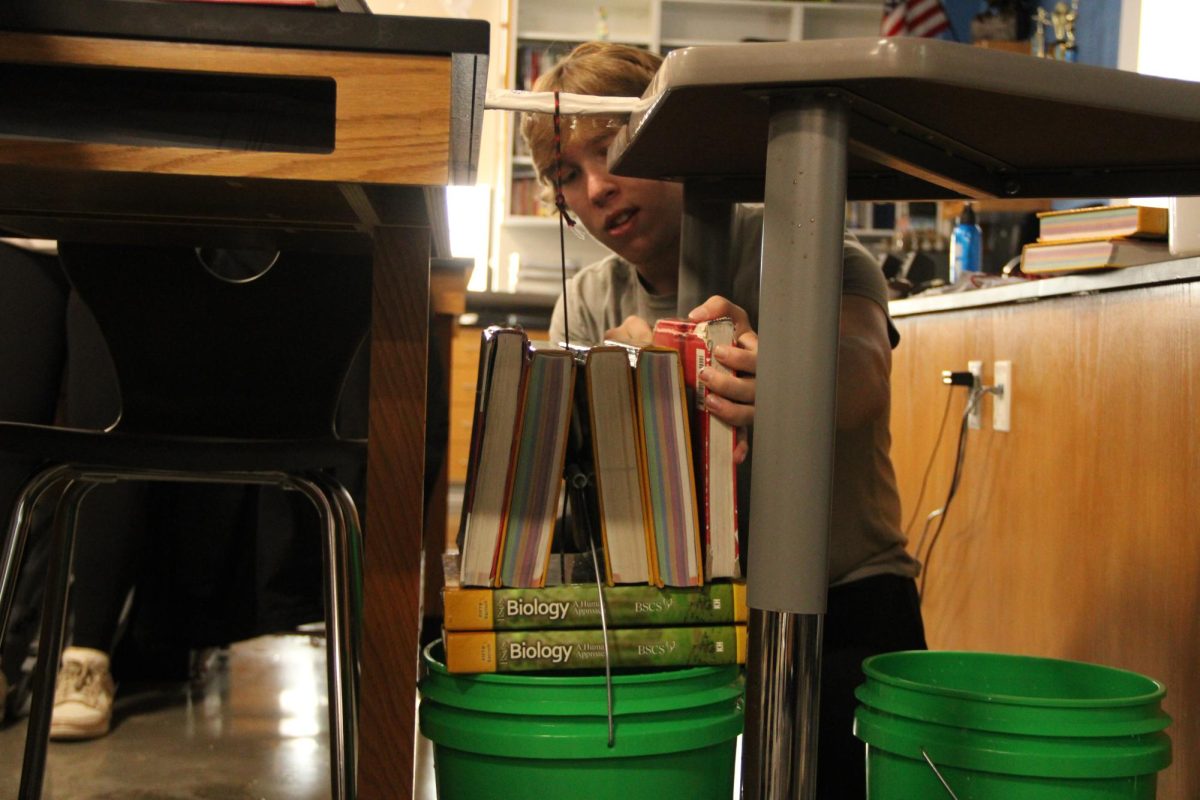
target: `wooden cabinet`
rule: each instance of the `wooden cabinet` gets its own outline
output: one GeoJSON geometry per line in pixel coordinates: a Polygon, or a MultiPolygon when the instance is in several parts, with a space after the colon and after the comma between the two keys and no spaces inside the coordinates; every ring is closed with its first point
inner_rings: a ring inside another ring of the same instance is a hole
{"type": "Polygon", "coordinates": [[[1176,762],[1159,776],[1159,798],[1200,798],[1200,762],[1177,754],[1195,753],[1200,737],[1200,686],[1194,677],[1200,658],[1200,511],[1196,499],[1200,476],[1200,426],[1195,409],[1200,390],[1200,281],[1184,282],[990,307],[897,317],[902,342],[894,354],[892,382],[892,452],[906,522],[913,519],[909,545],[934,553],[925,559],[923,610],[931,648],[1023,653],[1106,664],[1137,671],[1162,681],[1169,689],[1164,706],[1174,720],[1168,731],[1176,747],[1176,762]],[[984,361],[983,381],[991,384],[995,360],[1011,360],[1013,377],[1011,432],[992,430],[992,397],[983,399],[981,429],[969,431],[961,482],[939,537],[921,536],[926,514],[942,505],[949,487],[966,389],[942,385],[942,369],[963,369],[970,358],[984,361]],[[944,434],[925,485],[923,480],[948,402],[944,434]]]}

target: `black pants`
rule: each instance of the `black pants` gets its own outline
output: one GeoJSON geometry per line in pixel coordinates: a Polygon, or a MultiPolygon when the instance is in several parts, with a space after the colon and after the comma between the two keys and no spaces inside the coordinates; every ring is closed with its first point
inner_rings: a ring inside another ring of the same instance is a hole
{"type": "Polygon", "coordinates": [[[915,580],[894,575],[881,575],[830,588],[824,631],[821,670],[819,738],[818,745],[818,799],[823,800],[862,800],[866,794],[864,744],[853,735],[853,719],[857,702],[853,692],[864,680],[861,666],[864,659],[872,655],[903,650],[927,649],[915,580]]]}
{"type": "MultiPolygon", "coordinates": [[[[35,254],[0,242],[0,420],[52,425],[58,404],[66,345],[64,320],[68,285],[54,256],[35,254]]],[[[36,579],[44,565],[48,541],[36,534],[26,549],[27,573],[35,576],[34,580],[19,580],[7,634],[0,646],[0,663],[11,687],[21,684],[23,666],[30,656],[30,646],[36,637],[42,593],[42,581],[36,579]]],[[[0,454],[0,540],[5,535],[12,504],[36,464],[0,454]]],[[[4,698],[0,698],[0,721],[4,716],[4,698]]],[[[34,532],[44,531],[44,525],[37,524],[34,532]]]]}
{"type": "MultiPolygon", "coordinates": [[[[90,315],[71,294],[56,257],[0,244],[0,420],[51,425],[57,420],[78,427],[102,428],[114,421],[119,410],[119,398],[107,354],[90,315]]],[[[112,629],[124,598],[130,579],[127,574],[112,574],[108,566],[134,565],[138,538],[127,535],[135,512],[141,509],[136,488],[103,485],[91,493],[81,511],[83,560],[107,566],[100,573],[103,592],[85,584],[75,589],[86,596],[75,606],[83,611],[81,644],[107,650],[111,643],[112,629]],[[130,543],[124,550],[110,549],[108,542],[130,543]]],[[[11,685],[22,688],[40,617],[49,518],[44,504],[33,523],[0,661],[11,685]]],[[[39,464],[0,455],[0,525],[6,526],[18,491],[39,464]]]]}

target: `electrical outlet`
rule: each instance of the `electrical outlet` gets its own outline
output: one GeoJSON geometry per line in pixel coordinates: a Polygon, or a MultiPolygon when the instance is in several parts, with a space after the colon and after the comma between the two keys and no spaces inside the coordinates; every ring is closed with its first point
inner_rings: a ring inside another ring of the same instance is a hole
{"type": "MultiPolygon", "coordinates": [[[[982,416],[980,411],[982,398],[979,398],[974,407],[970,412],[968,418],[968,429],[980,429],[982,416]]],[[[975,376],[975,382],[976,386],[982,386],[982,371],[983,365],[981,360],[972,360],[968,362],[968,371],[975,376]]]]}
{"type": "Polygon", "coordinates": [[[1012,366],[1011,361],[998,361],[994,363],[993,380],[998,392],[992,396],[993,410],[993,430],[1007,432],[1011,431],[1012,387],[1012,366]]]}

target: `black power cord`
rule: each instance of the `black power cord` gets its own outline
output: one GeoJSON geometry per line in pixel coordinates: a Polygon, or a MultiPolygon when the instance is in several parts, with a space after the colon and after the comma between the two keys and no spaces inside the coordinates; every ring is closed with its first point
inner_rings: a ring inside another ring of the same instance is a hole
{"type": "Polygon", "coordinates": [[[927,463],[922,479],[918,495],[913,505],[912,511],[908,521],[904,527],[904,534],[906,539],[910,536],[910,532],[921,507],[925,494],[928,482],[936,456],[939,451],[945,430],[946,423],[949,413],[954,392],[947,392],[946,399],[941,419],[937,427],[938,433],[927,463]]]}
{"type": "MultiPolygon", "coordinates": [[[[984,395],[990,393],[999,394],[999,387],[983,386],[976,375],[969,372],[943,371],[943,383],[952,386],[966,386],[971,388],[962,415],[951,482],[944,503],[928,515],[920,538],[915,549],[916,555],[922,566],[918,590],[922,603],[925,595],[925,585],[934,549],[941,536],[951,504],[957,493],[964,469],[969,419],[971,414],[984,395]],[[931,523],[935,518],[939,521],[926,550],[921,552],[931,523]]],[[[927,478],[944,429],[946,414],[944,413],[937,440],[926,471],[927,478]]],[[[923,498],[925,486],[924,481],[917,503],[923,498]]],[[[949,408],[949,396],[947,402],[947,412],[949,408]]]]}

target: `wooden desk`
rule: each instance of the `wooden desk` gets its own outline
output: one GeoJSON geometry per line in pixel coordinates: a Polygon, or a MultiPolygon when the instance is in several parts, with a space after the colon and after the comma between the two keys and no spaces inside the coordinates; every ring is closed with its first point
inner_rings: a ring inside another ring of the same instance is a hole
{"type": "Polygon", "coordinates": [[[756,432],[748,594],[752,615],[744,776],[745,797],[811,797],[816,736],[813,709],[825,597],[844,200],[849,199],[926,199],[1016,197],[1088,197],[1200,194],[1200,85],[923,39],[836,40],[691,48],[671,53],[646,94],[647,106],[631,119],[608,152],[615,174],[685,181],[684,252],[678,303],[685,311],[722,284],[721,240],[730,199],[765,200],[756,432]],[[763,475],[789,475],[788,491],[772,492],[763,475]]]}
{"type": "Polygon", "coordinates": [[[488,24],[481,22],[353,15],[300,9],[90,0],[13,0],[0,7],[0,51],[5,109],[0,119],[0,227],[16,235],[49,238],[125,239],[248,247],[331,247],[369,235],[375,252],[365,554],[359,783],[362,798],[403,798],[412,796],[415,693],[419,634],[426,351],[431,253],[442,212],[437,186],[474,180],[488,47],[488,24]]]}

